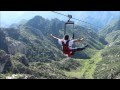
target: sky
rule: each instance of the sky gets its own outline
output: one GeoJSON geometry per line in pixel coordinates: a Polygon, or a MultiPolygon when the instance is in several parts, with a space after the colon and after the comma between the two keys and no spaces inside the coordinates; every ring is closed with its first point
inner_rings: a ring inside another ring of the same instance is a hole
{"type": "Polygon", "coordinates": [[[41,11],[42,12],[37,12],[23,11],[1,11],[0,14],[0,18],[2,26],[3,24],[8,25],[12,24],[13,23],[18,23],[19,21],[23,19],[28,20],[38,14],[42,16],[46,17],[46,14],[48,17],[49,12],[45,12],[41,11]]]}
{"type": "MultiPolygon", "coordinates": [[[[7,25],[11,25],[13,23],[17,23],[23,19],[28,20],[32,18],[36,15],[39,15],[43,17],[48,19],[57,18],[61,19],[64,17],[60,15],[59,16],[56,14],[50,11],[0,11],[0,21],[3,26],[3,24],[7,25]]],[[[67,12],[64,12],[64,14],[67,14],[67,12]]]]}
{"type": "MultiPolygon", "coordinates": [[[[14,23],[17,23],[24,19],[27,20],[31,19],[32,18],[36,15],[39,15],[45,18],[50,19],[57,18],[61,20],[67,21],[68,18],[65,17],[57,14],[50,11],[0,11],[0,26],[6,26],[6,27],[14,23]]],[[[98,11],[56,11],[62,13],[66,15],[70,14],[74,17],[76,18],[76,17],[82,20],[84,20],[85,17],[87,17],[87,15],[91,15],[91,17],[93,12],[97,17],[98,11]]],[[[101,13],[108,12],[106,11],[101,11],[101,13]]],[[[113,13],[116,11],[111,11],[111,13],[113,13]]]]}
{"type": "MultiPolygon", "coordinates": [[[[69,19],[65,17],[57,14],[50,11],[0,11],[0,22],[1,26],[8,26],[14,23],[18,23],[19,22],[23,19],[28,20],[32,18],[36,15],[39,15],[47,19],[50,19],[57,18],[61,20],[67,21],[69,19]]],[[[62,13],[66,15],[76,13],[78,14],[74,14],[73,17],[75,16],[79,16],[83,15],[83,11],[56,11],[62,13]]]]}

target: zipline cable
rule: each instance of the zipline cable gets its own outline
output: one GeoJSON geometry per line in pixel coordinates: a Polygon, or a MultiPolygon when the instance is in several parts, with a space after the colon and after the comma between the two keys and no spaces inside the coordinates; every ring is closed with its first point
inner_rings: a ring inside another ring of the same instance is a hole
{"type": "MultiPolygon", "coordinates": [[[[93,24],[87,22],[76,18],[70,18],[81,22],[82,22],[86,23],[95,27],[102,28],[102,27],[97,26],[93,24]]],[[[67,17],[70,15],[66,15],[55,11],[51,11],[53,12],[60,15],[67,17]]]]}

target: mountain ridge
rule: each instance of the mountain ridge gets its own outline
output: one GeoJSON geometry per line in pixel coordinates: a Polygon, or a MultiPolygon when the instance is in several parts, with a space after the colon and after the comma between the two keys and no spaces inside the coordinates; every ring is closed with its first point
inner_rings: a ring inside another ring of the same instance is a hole
{"type": "MultiPolygon", "coordinates": [[[[103,34],[102,36],[87,27],[83,27],[79,25],[75,25],[75,38],[85,37],[85,41],[83,43],[77,44],[78,47],[82,47],[86,44],[89,44],[89,48],[83,51],[76,53],[72,58],[67,60],[65,56],[63,54],[61,50],[61,48],[57,41],[49,37],[50,33],[60,38],[64,37],[63,36],[64,24],[65,22],[55,18],[56,19],[49,20],[44,18],[40,16],[36,16],[31,19],[26,22],[26,23],[18,25],[17,27],[5,28],[0,28],[0,64],[2,64],[1,72],[0,77],[6,78],[10,77],[11,78],[16,78],[18,75],[18,78],[24,78],[26,77],[35,79],[38,78],[44,78],[49,79],[49,78],[53,79],[58,78],[58,79],[62,78],[66,79],[67,78],[73,79],[78,77],[71,77],[67,74],[64,72],[71,72],[78,69],[79,68],[83,68],[85,72],[81,72],[83,73],[81,77],[86,78],[119,78],[119,65],[116,63],[119,62],[119,56],[116,57],[116,55],[119,55],[119,46],[118,48],[119,43],[119,34],[117,29],[119,29],[119,21],[114,24],[110,27],[115,29],[105,35],[103,34]],[[101,69],[102,71],[101,64],[105,68],[104,64],[108,66],[111,68],[105,69],[103,72],[106,71],[106,73],[101,74],[101,69]],[[9,55],[10,57],[7,64],[2,62],[3,58],[6,58],[6,55],[9,55]],[[115,45],[109,46],[110,42],[110,41],[107,37],[114,41],[115,45]],[[108,72],[113,69],[115,68],[116,68],[112,75],[108,72]],[[113,62],[113,66],[114,67],[110,67],[112,63],[109,62],[113,62]],[[115,57],[115,62],[111,59],[114,59],[115,57]],[[115,50],[113,53],[111,51],[115,50]],[[109,57],[110,54],[112,58],[109,57]],[[111,34],[115,34],[115,36],[113,35],[111,34]],[[108,62],[107,58],[109,58],[108,62]],[[28,64],[24,64],[24,63],[24,62],[28,64]],[[118,42],[116,45],[117,40],[118,42]],[[9,73],[11,72],[12,74],[9,73]],[[8,73],[9,75],[6,74],[8,73]]],[[[73,32],[71,28],[70,29],[70,30],[66,32],[71,36],[72,36],[73,32]]],[[[106,31],[110,31],[110,28],[107,28],[106,31]]]]}

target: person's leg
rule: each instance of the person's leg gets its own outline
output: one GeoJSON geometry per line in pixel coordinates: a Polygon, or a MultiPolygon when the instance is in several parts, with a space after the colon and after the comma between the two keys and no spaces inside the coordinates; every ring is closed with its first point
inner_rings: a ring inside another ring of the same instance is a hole
{"type": "Polygon", "coordinates": [[[89,46],[87,44],[85,47],[81,48],[77,48],[77,51],[81,51],[85,49],[87,49],[85,48],[89,46]]]}
{"type": "Polygon", "coordinates": [[[84,50],[87,46],[88,48],[88,45],[86,45],[86,46],[82,48],[72,49],[71,52],[70,56],[75,54],[75,52],[84,50]]]}
{"type": "Polygon", "coordinates": [[[78,49],[72,49],[71,51],[71,55],[74,55],[77,50],[78,49]]]}
{"type": "Polygon", "coordinates": [[[88,45],[86,45],[86,46],[82,48],[72,49],[71,52],[72,52],[71,54],[72,56],[75,52],[84,50],[87,46],[88,48],[88,45]]]}

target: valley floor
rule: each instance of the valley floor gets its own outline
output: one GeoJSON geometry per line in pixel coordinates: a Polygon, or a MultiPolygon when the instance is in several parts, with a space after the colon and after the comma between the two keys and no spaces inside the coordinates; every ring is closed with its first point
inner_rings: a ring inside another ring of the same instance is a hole
{"type": "Polygon", "coordinates": [[[93,74],[97,65],[97,63],[101,61],[102,59],[101,54],[102,50],[98,50],[94,56],[92,57],[90,58],[92,59],[74,59],[78,61],[79,61],[81,65],[80,64],[80,68],[79,66],[76,70],[71,70],[70,72],[68,71],[64,71],[65,75],[69,76],[67,77],[72,77],[80,79],[94,79],[93,76],[93,74]]]}

